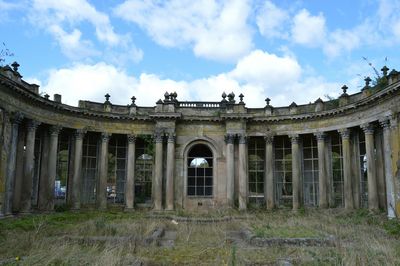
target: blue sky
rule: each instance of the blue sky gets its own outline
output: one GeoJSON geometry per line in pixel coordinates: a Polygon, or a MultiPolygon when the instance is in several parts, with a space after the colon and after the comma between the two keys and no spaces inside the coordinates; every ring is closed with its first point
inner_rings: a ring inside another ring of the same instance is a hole
{"type": "Polygon", "coordinates": [[[220,101],[222,92],[243,93],[248,107],[263,107],[265,97],[272,98],[271,105],[278,106],[288,105],[293,101],[299,104],[313,102],[319,97],[326,101],[326,94],[336,98],[341,92],[340,87],[346,83],[351,93],[359,91],[365,76],[375,77],[373,70],[361,57],[366,57],[379,70],[385,63],[390,68],[400,68],[399,50],[400,38],[400,0],[307,1],[285,0],[278,1],[244,0],[215,1],[211,0],[187,1],[95,0],[50,0],[16,1],[0,0],[0,38],[15,55],[6,62],[18,61],[21,65],[20,72],[28,82],[39,84],[43,93],[63,95],[63,102],[76,106],[79,99],[85,100],[104,101],[104,93],[111,93],[111,103],[128,104],[132,95],[136,96],[138,105],[152,106],[166,91],[178,93],[178,100],[220,101]]]}

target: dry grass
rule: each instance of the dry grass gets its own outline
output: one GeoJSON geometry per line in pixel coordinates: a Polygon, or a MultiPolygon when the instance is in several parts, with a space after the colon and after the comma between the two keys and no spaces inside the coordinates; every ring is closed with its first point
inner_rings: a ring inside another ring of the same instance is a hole
{"type": "MultiPolygon", "coordinates": [[[[363,209],[350,213],[340,210],[332,209],[330,210],[304,210],[297,213],[287,210],[270,211],[251,211],[244,214],[233,211],[199,215],[195,217],[224,217],[228,215],[241,216],[239,220],[209,224],[183,223],[174,224],[168,219],[146,218],[147,212],[138,212],[126,214],[119,212],[94,212],[72,213],[68,212],[0,220],[0,259],[22,257],[21,261],[8,261],[8,264],[23,265],[133,265],[140,260],[147,265],[271,265],[283,259],[299,265],[400,265],[400,223],[386,220],[383,214],[371,214],[363,209]],[[229,232],[238,230],[242,228],[250,228],[256,233],[261,228],[267,237],[295,237],[300,236],[333,235],[337,238],[335,247],[277,247],[259,248],[250,246],[242,242],[234,243],[229,238],[229,232]],[[175,247],[144,246],[142,240],[156,228],[161,226],[176,232],[175,247]],[[66,236],[71,237],[109,237],[110,241],[87,243],[66,240],[66,236]],[[134,235],[136,242],[114,241],[120,237],[129,237],[134,235]]],[[[190,213],[177,212],[173,215],[191,216],[190,213]]]]}

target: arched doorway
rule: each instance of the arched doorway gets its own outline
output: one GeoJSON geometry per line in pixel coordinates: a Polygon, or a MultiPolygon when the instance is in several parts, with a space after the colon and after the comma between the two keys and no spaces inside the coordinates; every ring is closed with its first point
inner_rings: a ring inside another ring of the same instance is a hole
{"type": "Polygon", "coordinates": [[[196,144],[190,148],[187,158],[187,195],[195,197],[211,197],[213,194],[213,169],[214,165],[213,158],[213,154],[211,150],[207,145],[203,144],[196,144]]]}

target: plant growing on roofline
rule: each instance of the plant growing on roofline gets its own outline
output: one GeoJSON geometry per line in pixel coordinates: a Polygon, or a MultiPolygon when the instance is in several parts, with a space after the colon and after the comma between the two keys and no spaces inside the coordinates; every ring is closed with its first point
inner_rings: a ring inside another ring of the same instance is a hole
{"type": "MultiPolygon", "coordinates": [[[[374,75],[372,79],[371,80],[371,87],[375,90],[379,90],[386,86],[388,81],[387,78],[387,73],[389,69],[386,67],[388,59],[386,56],[384,60],[384,65],[382,69],[381,68],[382,74],[382,76],[380,73],[376,68],[368,59],[368,58],[363,56],[362,58],[372,69],[374,73],[374,75]]],[[[364,77],[364,80],[368,78],[369,77],[364,77]]],[[[361,77],[360,73],[359,76],[361,77]]]]}
{"type": "Polygon", "coordinates": [[[3,66],[5,64],[6,60],[6,58],[11,57],[15,56],[14,55],[14,53],[9,50],[4,42],[2,42],[2,46],[0,52],[0,66],[3,66]]]}

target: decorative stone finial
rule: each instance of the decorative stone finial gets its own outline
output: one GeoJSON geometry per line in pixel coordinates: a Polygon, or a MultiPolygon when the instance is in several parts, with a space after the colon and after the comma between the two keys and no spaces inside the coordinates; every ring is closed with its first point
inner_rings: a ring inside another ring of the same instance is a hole
{"type": "Polygon", "coordinates": [[[106,103],[111,103],[109,101],[110,95],[107,93],[104,97],[106,98],[106,102],[105,100],[106,103]]]}
{"type": "Polygon", "coordinates": [[[171,99],[175,101],[177,100],[177,95],[176,91],[173,93],[169,95],[173,98],[171,99]]]}
{"type": "Polygon", "coordinates": [[[267,97],[265,100],[267,106],[270,106],[270,103],[271,99],[267,97]]]}
{"type": "Polygon", "coordinates": [[[164,97],[165,97],[164,101],[168,101],[169,99],[170,94],[167,92],[165,92],[164,97]]]}
{"type": "Polygon", "coordinates": [[[244,94],[243,96],[242,92],[239,96],[240,102],[241,103],[243,103],[244,94]]]}
{"type": "Polygon", "coordinates": [[[229,95],[228,93],[228,100],[229,102],[234,103],[235,102],[234,97],[235,99],[235,95],[232,91],[229,95]]]}
{"type": "Polygon", "coordinates": [[[389,69],[386,65],[384,66],[383,66],[381,70],[383,74],[384,77],[386,77],[389,69]]]}
{"type": "Polygon", "coordinates": [[[45,99],[48,100],[49,100],[50,95],[46,93],[44,96],[45,99]]]}
{"type": "Polygon", "coordinates": [[[132,102],[131,105],[134,106],[135,105],[136,97],[134,96],[131,97],[132,102]]]}
{"type": "Polygon", "coordinates": [[[226,102],[227,101],[226,98],[227,96],[225,92],[222,93],[222,98],[223,98],[222,102],[226,102]]]}
{"type": "Polygon", "coordinates": [[[343,95],[347,95],[347,91],[349,88],[345,85],[342,86],[343,95]]]}
{"type": "Polygon", "coordinates": [[[10,65],[13,67],[13,71],[18,72],[18,69],[20,65],[15,61],[10,65]]]}
{"type": "Polygon", "coordinates": [[[371,81],[371,78],[368,76],[364,79],[365,83],[365,87],[367,87],[368,88],[371,81]]]}

